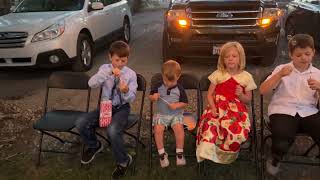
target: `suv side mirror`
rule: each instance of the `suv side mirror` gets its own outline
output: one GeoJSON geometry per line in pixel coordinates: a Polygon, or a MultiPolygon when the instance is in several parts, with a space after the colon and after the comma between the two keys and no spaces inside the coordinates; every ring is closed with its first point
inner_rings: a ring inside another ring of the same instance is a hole
{"type": "Polygon", "coordinates": [[[104,8],[104,7],[103,3],[99,2],[94,2],[90,4],[89,7],[89,11],[100,10],[104,8]]]}

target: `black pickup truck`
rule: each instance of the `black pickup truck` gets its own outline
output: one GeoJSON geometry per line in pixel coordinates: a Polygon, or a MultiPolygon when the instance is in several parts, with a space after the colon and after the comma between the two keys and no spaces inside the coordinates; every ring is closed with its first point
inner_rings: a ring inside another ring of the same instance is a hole
{"type": "Polygon", "coordinates": [[[285,18],[285,30],[287,38],[289,39],[295,34],[302,33],[306,33],[314,37],[316,47],[320,49],[320,1],[318,0],[295,0],[290,2],[287,6],[287,12],[285,18]]]}
{"type": "Polygon", "coordinates": [[[186,57],[195,59],[200,58],[213,58],[218,57],[219,49],[221,45],[229,41],[238,41],[244,46],[247,57],[266,66],[273,64],[277,54],[277,45],[280,29],[279,19],[281,12],[278,8],[275,1],[249,0],[171,0],[169,7],[165,13],[164,20],[163,43],[163,60],[174,59],[181,60],[186,57]]]}

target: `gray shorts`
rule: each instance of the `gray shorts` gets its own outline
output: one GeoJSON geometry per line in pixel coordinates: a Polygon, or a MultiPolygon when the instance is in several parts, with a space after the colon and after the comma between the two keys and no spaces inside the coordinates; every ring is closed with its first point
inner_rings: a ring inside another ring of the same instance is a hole
{"type": "Polygon", "coordinates": [[[183,118],[184,118],[183,114],[171,115],[164,115],[160,114],[156,114],[153,116],[153,120],[152,124],[153,126],[158,124],[165,125],[163,126],[168,127],[170,125],[171,127],[175,125],[176,124],[183,124],[183,118]]]}

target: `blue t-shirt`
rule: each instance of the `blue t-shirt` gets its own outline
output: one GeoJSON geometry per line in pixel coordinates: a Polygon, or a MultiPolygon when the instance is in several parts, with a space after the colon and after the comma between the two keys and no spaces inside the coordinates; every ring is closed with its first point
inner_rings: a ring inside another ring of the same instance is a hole
{"type": "Polygon", "coordinates": [[[155,94],[153,93],[158,93],[160,94],[160,98],[157,102],[157,113],[164,115],[175,115],[184,113],[182,108],[173,110],[169,108],[168,103],[174,103],[179,102],[188,103],[188,101],[186,93],[182,85],[178,84],[174,86],[169,88],[165,86],[162,80],[161,81],[154,83],[151,87],[150,95],[155,94]]]}

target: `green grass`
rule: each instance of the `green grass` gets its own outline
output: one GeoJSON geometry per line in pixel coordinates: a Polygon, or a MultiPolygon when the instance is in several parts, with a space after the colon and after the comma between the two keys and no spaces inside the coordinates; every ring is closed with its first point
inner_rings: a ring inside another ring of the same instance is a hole
{"type": "MultiPolygon", "coordinates": [[[[100,180],[110,179],[111,174],[115,166],[110,150],[106,148],[103,153],[98,154],[95,159],[90,165],[80,167],[80,162],[79,155],[70,155],[46,153],[42,157],[41,166],[37,168],[31,154],[21,154],[11,158],[8,160],[0,160],[0,180],[62,180],[71,180],[75,179],[80,180],[100,180]]],[[[235,179],[240,180],[252,180],[259,179],[255,177],[255,164],[252,162],[237,161],[230,165],[221,165],[206,161],[206,172],[207,176],[198,175],[198,164],[194,157],[187,157],[187,165],[184,167],[177,167],[175,164],[175,157],[170,158],[170,167],[162,169],[159,164],[157,154],[153,158],[153,166],[151,170],[149,167],[149,159],[148,148],[144,149],[140,148],[139,155],[136,166],[136,172],[133,176],[129,170],[127,176],[121,179],[128,180],[162,180],[166,179],[179,180],[209,179],[220,180],[231,180],[235,179]]],[[[194,154],[194,148],[189,137],[186,141],[186,153],[190,154],[194,154]]],[[[174,152],[174,140],[170,139],[166,146],[169,151],[174,152]]],[[[129,152],[133,152],[133,149],[129,149],[129,152]]]]}

